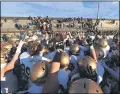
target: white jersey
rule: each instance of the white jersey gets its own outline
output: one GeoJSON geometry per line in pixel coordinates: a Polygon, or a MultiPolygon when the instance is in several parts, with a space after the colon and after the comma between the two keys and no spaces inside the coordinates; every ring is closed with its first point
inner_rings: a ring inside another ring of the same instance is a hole
{"type": "Polygon", "coordinates": [[[62,69],[60,69],[58,73],[58,76],[59,84],[63,86],[65,90],[67,88],[67,84],[69,77],[70,71],[66,71],[62,69]]]}
{"type": "Polygon", "coordinates": [[[97,83],[100,84],[100,83],[103,79],[104,72],[105,72],[103,67],[102,64],[103,62],[102,61],[98,61],[97,66],[97,76],[98,74],[97,79],[97,83]]]}
{"type": "Polygon", "coordinates": [[[104,53],[104,58],[108,55],[110,48],[110,46],[105,47],[107,48],[102,48],[102,49],[104,53]]]}
{"type": "Polygon", "coordinates": [[[93,41],[95,38],[95,36],[90,36],[90,37],[93,41]]]}
{"type": "Polygon", "coordinates": [[[29,77],[29,73],[30,69],[33,65],[35,63],[32,62],[30,54],[27,52],[25,52],[21,54],[20,57],[20,64],[24,66],[22,67],[26,69],[24,69],[25,74],[29,77]],[[28,69],[29,70],[27,70],[27,69],[28,69]],[[28,71],[28,74],[27,72],[28,71]]]}
{"type": "Polygon", "coordinates": [[[36,93],[41,94],[42,93],[43,85],[37,86],[36,84],[32,84],[32,85],[27,91],[27,92],[32,93],[36,93]]]}
{"type": "Polygon", "coordinates": [[[37,38],[38,40],[38,36],[34,35],[32,37],[26,36],[25,39],[30,38],[31,38],[35,41],[37,38]]]}
{"type": "MultiPolygon", "coordinates": [[[[30,70],[35,63],[42,60],[46,61],[48,59],[39,55],[31,56],[30,56],[28,52],[25,52],[21,54],[20,57],[20,63],[23,68],[23,70],[28,78],[30,77],[30,72],[29,74],[30,70]]],[[[29,78],[29,82],[28,87],[32,85],[32,82],[29,78]]]]}
{"type": "Polygon", "coordinates": [[[54,57],[57,51],[58,50],[56,50],[52,52],[47,54],[43,57],[48,58],[52,60],[53,60],[54,57]]]}
{"type": "Polygon", "coordinates": [[[72,55],[70,57],[70,63],[74,64],[72,65],[77,65],[78,60],[78,56],[72,55]]]}
{"type": "Polygon", "coordinates": [[[109,35],[109,38],[112,39],[113,39],[114,35],[109,35]]]}
{"type": "Polygon", "coordinates": [[[37,62],[43,60],[43,61],[47,61],[47,58],[39,55],[29,56],[31,55],[27,52],[25,52],[21,54],[20,57],[20,64],[24,64],[26,66],[24,67],[29,67],[30,68],[37,62]]]}
{"type": "Polygon", "coordinates": [[[64,50],[65,53],[69,54],[69,52],[70,48],[68,47],[67,46],[64,50]]]}

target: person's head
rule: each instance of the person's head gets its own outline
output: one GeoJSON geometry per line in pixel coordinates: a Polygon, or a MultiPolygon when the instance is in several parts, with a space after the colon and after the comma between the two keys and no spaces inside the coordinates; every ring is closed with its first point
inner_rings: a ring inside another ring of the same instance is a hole
{"type": "Polygon", "coordinates": [[[60,34],[58,33],[56,33],[55,38],[56,41],[60,41],[60,34]]]}
{"type": "Polygon", "coordinates": [[[69,47],[71,45],[70,40],[66,40],[66,46],[69,47]]]}
{"type": "Polygon", "coordinates": [[[80,79],[73,81],[70,85],[68,89],[68,93],[72,93],[75,94],[76,93],[85,94],[89,93],[94,94],[95,93],[96,94],[100,94],[98,93],[103,94],[103,91],[102,90],[97,83],[90,79],[83,78],[85,79],[80,79]]]}
{"type": "Polygon", "coordinates": [[[73,44],[75,45],[70,46],[70,54],[73,55],[79,55],[80,50],[80,46],[77,44],[73,44]]]}
{"type": "Polygon", "coordinates": [[[41,40],[40,39],[37,39],[34,41],[38,43],[41,44],[41,40]]]}
{"type": "Polygon", "coordinates": [[[13,46],[12,45],[11,43],[7,43],[2,47],[8,52],[9,52],[13,46]]]}
{"type": "Polygon", "coordinates": [[[116,34],[113,38],[113,42],[118,43],[119,41],[119,34],[116,34]]]}
{"type": "Polygon", "coordinates": [[[108,45],[108,41],[105,39],[100,39],[99,42],[99,46],[102,48],[106,48],[108,45]]]}
{"type": "Polygon", "coordinates": [[[39,52],[35,53],[37,49],[39,44],[36,42],[31,42],[33,41],[29,42],[28,47],[28,51],[31,56],[33,56],[35,54],[39,54],[39,52]]]}
{"type": "Polygon", "coordinates": [[[46,46],[43,45],[38,43],[39,42],[34,42],[29,44],[29,49],[28,50],[31,56],[32,55],[36,55],[43,54],[48,52],[48,48],[47,50],[46,46]]]}
{"type": "Polygon", "coordinates": [[[31,42],[32,41],[34,40],[31,38],[26,38],[25,41],[27,43],[31,42]]]}
{"type": "Polygon", "coordinates": [[[19,38],[15,37],[11,37],[13,38],[10,38],[9,43],[11,43],[15,48],[17,46],[19,42],[19,38]]]}
{"type": "Polygon", "coordinates": [[[88,56],[85,56],[79,60],[78,63],[79,72],[82,78],[87,78],[91,79],[95,81],[97,80],[97,75],[96,74],[97,70],[97,66],[96,62],[92,57],[88,56]],[[92,77],[91,75],[92,73],[92,77]],[[91,73],[90,74],[90,72],[91,72],[91,73]]]}
{"type": "Polygon", "coordinates": [[[33,83],[38,84],[36,85],[41,85],[45,83],[48,73],[49,68],[47,64],[48,63],[44,61],[40,61],[36,63],[35,63],[30,70],[30,77],[33,83]]]}
{"type": "Polygon", "coordinates": [[[27,33],[27,35],[31,37],[32,35],[33,37],[33,33],[34,34],[32,30],[28,30],[27,33]]]}

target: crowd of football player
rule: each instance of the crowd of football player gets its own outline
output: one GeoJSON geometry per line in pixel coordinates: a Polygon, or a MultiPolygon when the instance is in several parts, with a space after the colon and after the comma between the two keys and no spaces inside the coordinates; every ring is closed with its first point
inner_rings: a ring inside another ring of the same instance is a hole
{"type": "MultiPolygon", "coordinates": [[[[0,57],[1,61],[1,93],[23,93],[27,94],[32,93],[65,93],[63,94],[70,93],[109,93],[107,94],[114,93],[120,93],[119,88],[119,66],[120,68],[119,59],[119,32],[117,31],[112,32],[110,31],[105,32],[97,30],[92,27],[91,23],[85,23],[89,24],[86,31],[82,31],[70,32],[71,31],[64,32],[60,31],[52,32],[52,29],[49,27],[52,27],[51,22],[42,19],[42,23],[40,18],[34,18],[28,17],[36,27],[40,31],[33,31],[29,29],[25,32],[20,32],[19,38],[15,36],[8,39],[6,35],[1,36],[1,53],[0,57]],[[38,23],[41,22],[41,26],[40,23],[38,23]]],[[[61,22],[59,21],[58,27],[61,28],[61,22]]],[[[75,27],[73,23],[71,27],[75,27]]],[[[66,19],[69,20],[71,19],[66,19]]],[[[98,24],[94,25],[95,26],[98,24]]]]}

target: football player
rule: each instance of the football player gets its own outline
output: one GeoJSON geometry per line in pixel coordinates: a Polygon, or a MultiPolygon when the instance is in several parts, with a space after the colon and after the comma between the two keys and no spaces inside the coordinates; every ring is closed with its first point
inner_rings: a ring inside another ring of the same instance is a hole
{"type": "MultiPolygon", "coordinates": [[[[9,70],[12,70],[14,67],[15,63],[19,57],[20,52],[21,54],[21,49],[24,43],[24,41],[20,41],[20,42],[18,46],[15,54],[12,59],[8,64],[5,62],[5,58],[3,57],[1,57],[2,61],[1,62],[1,67],[2,65],[1,70],[1,93],[10,93],[8,92],[14,93],[18,90],[17,79],[15,75],[14,75],[12,71],[9,70]],[[12,84],[15,83],[17,84],[12,84]]],[[[5,55],[0,55],[3,56],[5,55]]]]}
{"type": "Polygon", "coordinates": [[[20,91],[17,93],[39,93],[40,94],[41,93],[44,86],[44,84],[46,80],[49,70],[48,63],[45,61],[40,61],[36,63],[35,63],[30,70],[30,78],[33,83],[32,84],[28,89],[28,90],[24,91],[20,91]]]}
{"type": "Polygon", "coordinates": [[[108,55],[110,48],[110,47],[107,40],[105,39],[100,39],[99,44],[99,45],[102,49],[104,52],[104,58],[108,55]]]}
{"type": "Polygon", "coordinates": [[[21,54],[20,57],[20,62],[22,70],[21,77],[22,75],[22,81],[23,79],[22,83],[23,82],[22,84],[25,84],[20,86],[25,86],[22,88],[26,89],[28,89],[24,87],[30,87],[32,83],[30,79],[29,80],[30,76],[30,72],[29,74],[30,70],[34,64],[38,61],[43,60],[49,62],[51,62],[51,60],[43,56],[43,55],[47,50],[45,46],[40,44],[37,42],[32,42],[27,46],[29,46],[28,51],[21,54]]]}
{"type": "Polygon", "coordinates": [[[26,35],[25,39],[28,38],[32,38],[34,40],[38,39],[38,38],[34,33],[32,30],[28,30],[27,33],[27,37],[26,35]]]}

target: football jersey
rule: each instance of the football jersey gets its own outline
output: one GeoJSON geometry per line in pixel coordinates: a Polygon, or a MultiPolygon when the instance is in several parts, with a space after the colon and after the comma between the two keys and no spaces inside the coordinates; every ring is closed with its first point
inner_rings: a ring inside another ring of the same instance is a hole
{"type": "Polygon", "coordinates": [[[12,70],[7,72],[6,71],[4,79],[1,80],[1,93],[10,93],[8,92],[12,93],[16,92],[18,89],[18,84],[17,77],[14,75],[12,70]]]}
{"type": "Polygon", "coordinates": [[[2,63],[4,64],[1,64],[1,80],[4,80],[5,78],[3,72],[2,74],[2,70],[6,65],[6,63],[2,63]]]}
{"type": "Polygon", "coordinates": [[[70,57],[70,63],[74,64],[72,65],[77,65],[78,60],[78,56],[72,55],[70,57]]]}
{"type": "Polygon", "coordinates": [[[65,53],[69,54],[69,50],[70,48],[69,47],[65,47],[64,50],[65,53]]]}
{"type": "Polygon", "coordinates": [[[20,56],[20,63],[23,69],[23,70],[27,76],[28,78],[29,76],[29,72],[31,67],[33,66],[34,62],[32,62],[30,54],[27,52],[23,52],[20,56]]]}
{"type": "MultiPolygon", "coordinates": [[[[30,70],[35,63],[42,60],[46,61],[48,59],[44,57],[39,55],[31,56],[30,56],[28,52],[25,52],[21,54],[20,57],[20,63],[23,69],[23,71],[27,77],[28,79],[30,76],[30,72],[29,74],[30,70]]],[[[28,86],[29,88],[32,84],[32,82],[29,78],[28,80],[28,86]]]]}
{"type": "Polygon", "coordinates": [[[49,58],[49,59],[53,60],[54,57],[57,51],[57,50],[54,51],[49,53],[44,56],[45,58],[49,58]]]}
{"type": "Polygon", "coordinates": [[[108,55],[110,48],[110,46],[105,47],[107,48],[102,48],[102,49],[104,53],[104,58],[108,55]]]}
{"type": "Polygon", "coordinates": [[[24,67],[29,67],[30,68],[37,62],[42,60],[45,61],[47,60],[47,58],[39,55],[30,56],[28,52],[25,52],[21,54],[20,57],[20,64],[24,64],[26,66],[24,67]]]}
{"type": "Polygon", "coordinates": [[[70,71],[65,71],[67,70],[60,69],[58,73],[58,76],[59,84],[63,86],[65,90],[67,88],[67,84],[69,77],[70,71]]]}
{"type": "Polygon", "coordinates": [[[32,93],[36,93],[41,94],[43,87],[43,85],[37,86],[36,84],[32,84],[32,85],[27,91],[27,92],[32,93]]]}
{"type": "Polygon", "coordinates": [[[79,53],[78,60],[79,60],[83,57],[85,56],[83,49],[82,51],[81,49],[79,53]]]}
{"type": "Polygon", "coordinates": [[[87,51],[89,48],[90,47],[80,46],[80,50],[85,51],[87,51]]]}
{"type": "Polygon", "coordinates": [[[74,71],[73,69],[69,75],[70,78],[74,75],[79,73],[79,69],[77,65],[74,69],[74,71]]]}

